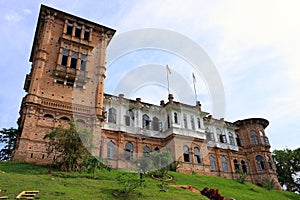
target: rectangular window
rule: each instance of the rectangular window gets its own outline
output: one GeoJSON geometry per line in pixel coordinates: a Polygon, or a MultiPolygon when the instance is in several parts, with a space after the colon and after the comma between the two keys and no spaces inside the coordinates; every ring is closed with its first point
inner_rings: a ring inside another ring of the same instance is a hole
{"type": "Polygon", "coordinates": [[[68,56],[68,50],[66,50],[64,49],[62,53],[62,57],[61,64],[63,66],[67,66],[68,56]]]}
{"type": "Polygon", "coordinates": [[[187,121],[187,116],[184,114],[183,118],[184,122],[184,128],[186,128],[187,130],[188,126],[187,121]]]}
{"type": "Polygon", "coordinates": [[[220,135],[220,142],[223,143],[227,143],[226,135],[220,135]]]}
{"type": "Polygon", "coordinates": [[[81,61],[80,70],[85,71],[86,70],[87,56],[88,55],[81,55],[81,61]]]}
{"type": "Polygon", "coordinates": [[[81,38],[81,35],[82,25],[78,24],[76,27],[75,32],[75,37],[80,38],[81,38]]]}
{"type": "Polygon", "coordinates": [[[89,28],[85,28],[84,35],[84,40],[89,40],[90,36],[90,29],[89,28]]]}
{"type": "Polygon", "coordinates": [[[191,127],[194,131],[195,129],[194,117],[193,116],[189,116],[191,117],[191,127]]]}
{"type": "Polygon", "coordinates": [[[78,57],[78,53],[74,52],[73,51],[71,61],[70,68],[72,68],[76,69],[78,57]]]}
{"type": "Polygon", "coordinates": [[[68,21],[67,26],[67,30],[66,34],[68,35],[72,35],[73,27],[73,22],[72,21],[68,21]]]}

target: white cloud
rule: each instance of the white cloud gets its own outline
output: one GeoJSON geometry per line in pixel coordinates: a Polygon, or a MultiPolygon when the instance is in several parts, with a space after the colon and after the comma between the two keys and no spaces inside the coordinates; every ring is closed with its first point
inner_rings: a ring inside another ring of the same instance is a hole
{"type": "Polygon", "coordinates": [[[14,13],[6,14],[5,16],[5,20],[9,22],[19,22],[22,18],[18,13],[12,12],[14,13]]]}
{"type": "Polygon", "coordinates": [[[23,12],[27,15],[31,15],[32,13],[32,11],[28,9],[23,9],[23,12]]]}

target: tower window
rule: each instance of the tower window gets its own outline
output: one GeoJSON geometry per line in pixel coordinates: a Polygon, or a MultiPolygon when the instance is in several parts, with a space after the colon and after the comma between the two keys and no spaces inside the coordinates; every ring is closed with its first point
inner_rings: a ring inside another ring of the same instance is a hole
{"type": "Polygon", "coordinates": [[[85,28],[84,35],[84,40],[89,40],[90,36],[90,29],[89,28],[85,28]]]}
{"type": "Polygon", "coordinates": [[[156,117],[153,118],[152,127],[154,131],[160,131],[161,129],[160,123],[158,118],[156,117]]]}
{"type": "Polygon", "coordinates": [[[67,30],[66,34],[68,35],[72,35],[73,27],[73,22],[72,21],[68,21],[67,26],[67,30]]]}
{"type": "Polygon", "coordinates": [[[81,33],[82,27],[79,23],[76,27],[75,32],[75,37],[80,38],[81,38],[81,33]]]}
{"type": "Polygon", "coordinates": [[[78,53],[77,52],[73,52],[72,55],[71,61],[70,68],[76,69],[78,57],[78,53]]]}
{"type": "Polygon", "coordinates": [[[251,130],[250,133],[251,138],[251,142],[254,146],[255,145],[259,144],[257,134],[255,131],[251,130]]]}
{"type": "Polygon", "coordinates": [[[68,56],[68,50],[64,49],[62,52],[62,56],[61,65],[63,66],[67,66],[68,56]]]}
{"type": "Polygon", "coordinates": [[[114,142],[110,141],[107,143],[107,158],[110,159],[114,159],[115,146],[114,142]]]}
{"type": "Polygon", "coordinates": [[[86,70],[87,56],[88,55],[81,55],[81,61],[80,70],[85,71],[86,70]]]}
{"type": "Polygon", "coordinates": [[[229,135],[229,141],[230,145],[235,145],[235,144],[233,135],[230,131],[228,135],[229,135]]]}
{"type": "Polygon", "coordinates": [[[257,157],[256,155],[256,160],[259,172],[260,171],[265,170],[266,169],[265,162],[262,156],[258,155],[257,157]]]}

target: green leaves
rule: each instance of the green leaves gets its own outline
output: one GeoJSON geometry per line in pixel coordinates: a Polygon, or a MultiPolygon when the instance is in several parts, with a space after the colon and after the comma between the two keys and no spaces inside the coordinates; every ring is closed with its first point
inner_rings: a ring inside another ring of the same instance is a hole
{"type": "Polygon", "coordinates": [[[52,131],[44,136],[44,139],[49,141],[48,144],[48,155],[52,154],[56,155],[56,159],[52,162],[61,170],[66,171],[79,171],[83,170],[82,164],[86,156],[90,156],[90,151],[92,147],[92,134],[86,129],[80,129],[76,128],[74,120],[72,120],[69,125],[68,129],[63,128],[65,127],[60,126],[56,128],[52,131]]]}
{"type": "Polygon", "coordinates": [[[278,179],[281,184],[282,185],[286,185],[288,189],[289,190],[296,191],[300,191],[300,184],[295,181],[294,178],[300,171],[300,148],[299,148],[295,150],[286,149],[282,150],[274,150],[273,153],[273,158],[275,162],[278,179]]]}
{"type": "Polygon", "coordinates": [[[19,135],[19,131],[16,129],[11,127],[11,128],[8,129],[4,128],[0,131],[0,143],[1,143],[5,144],[3,148],[0,151],[0,161],[5,161],[10,160],[11,156],[13,152],[16,147],[16,145],[17,139],[19,135]]]}

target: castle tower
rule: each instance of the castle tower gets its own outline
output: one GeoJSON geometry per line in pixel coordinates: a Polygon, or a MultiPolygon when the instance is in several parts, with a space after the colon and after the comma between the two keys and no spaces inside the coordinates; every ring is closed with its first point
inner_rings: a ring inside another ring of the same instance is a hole
{"type": "Polygon", "coordinates": [[[22,101],[18,123],[21,134],[18,140],[16,149],[11,160],[43,163],[47,163],[53,159],[46,156],[45,142],[43,138],[45,134],[54,128],[69,121],[73,118],[77,119],[82,125],[95,128],[100,127],[104,117],[102,111],[103,103],[104,83],[106,67],[106,47],[114,34],[115,30],[49,7],[41,5],[31,53],[29,61],[32,63],[30,73],[26,75],[24,89],[27,93],[22,101]]]}
{"type": "Polygon", "coordinates": [[[268,120],[261,118],[248,118],[250,119],[239,120],[233,123],[240,128],[237,131],[240,149],[240,151],[245,153],[250,164],[249,168],[249,174],[253,182],[261,186],[263,178],[270,178],[270,179],[274,178],[276,185],[277,189],[280,189],[280,185],[277,178],[275,164],[274,164],[270,150],[270,145],[267,135],[266,137],[265,129],[269,124],[268,120]]]}

